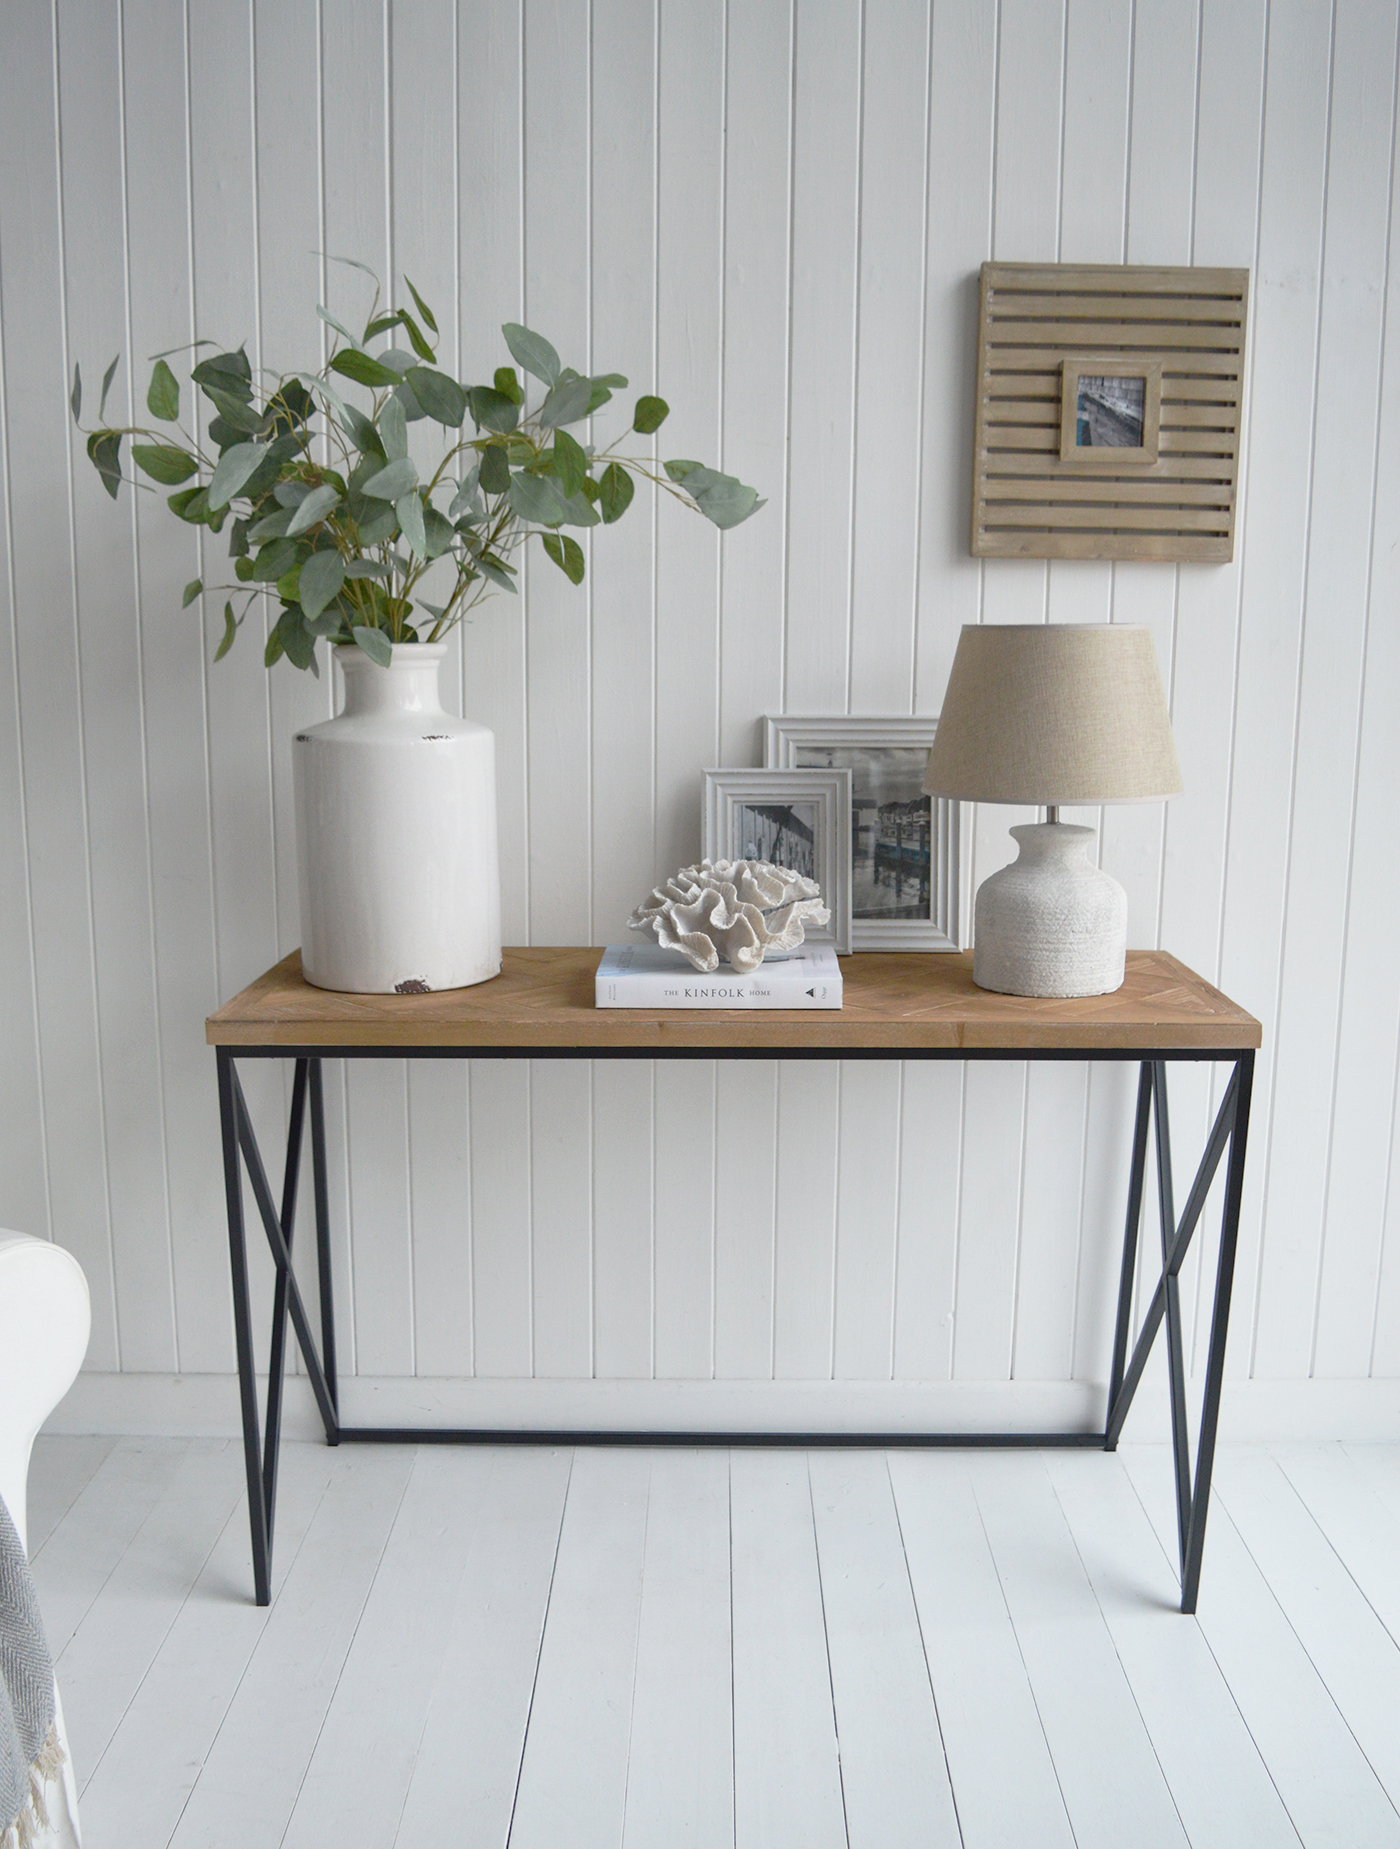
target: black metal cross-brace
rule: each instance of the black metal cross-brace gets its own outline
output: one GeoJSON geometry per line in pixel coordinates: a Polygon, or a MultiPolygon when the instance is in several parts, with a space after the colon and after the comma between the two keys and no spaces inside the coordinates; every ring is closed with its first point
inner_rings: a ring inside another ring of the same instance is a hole
{"type": "Polygon", "coordinates": [[[1115,1449],[1159,1326],[1166,1320],[1173,1454],[1176,1484],[1182,1611],[1191,1614],[1196,1608],[1220,1403],[1241,1201],[1254,1053],[1239,1053],[1179,1222],[1175,1216],[1165,1061],[1144,1059],[1140,1073],[1123,1256],[1104,1441],[1105,1449],[1115,1449]],[[1191,1470],[1179,1275],[1227,1143],[1229,1149],[1216,1286],[1194,1481],[1191,1470]],[[1148,1133],[1154,1117],[1163,1270],[1149,1304],[1130,1361],[1128,1357],[1135,1264],[1144,1192],[1148,1133]]]}
{"type": "MultiPolygon", "coordinates": [[[[325,1057],[375,1057],[374,1048],[298,1049],[218,1046],[217,1060],[234,1313],[256,1602],[269,1603],[288,1317],[303,1357],[328,1442],[382,1442],[725,1446],[1060,1447],[1115,1449],[1158,1330],[1165,1319],[1178,1516],[1183,1613],[1196,1607],[1217,1428],[1241,1201],[1254,1057],[1252,1050],[1158,1054],[934,1049],[905,1057],[1140,1058],[1141,1064],[1108,1406],[1103,1430],[1034,1432],[731,1432],[346,1426],[339,1420],[321,1059],[325,1057]],[[1179,1274],[1227,1145],[1229,1149],[1214,1306],[1194,1478],[1190,1458],[1179,1274]],[[1232,1060],[1233,1071],[1181,1217],[1174,1212],[1165,1058],[1232,1060]],[[295,1058],[280,1208],[273,1197],[235,1065],[236,1055],[295,1058]],[[275,1276],[265,1424],[260,1431],[243,1208],[244,1170],[271,1250],[275,1276]],[[1149,1138],[1154,1118],[1163,1268],[1130,1359],[1128,1350],[1149,1138]],[[310,1119],[321,1343],[319,1352],[290,1261],[306,1118],[310,1119]]],[[[579,1057],[573,1049],[460,1049],[412,1048],[422,1057],[579,1057]]],[[[729,1055],[772,1058],[771,1049],[729,1055]]]]}

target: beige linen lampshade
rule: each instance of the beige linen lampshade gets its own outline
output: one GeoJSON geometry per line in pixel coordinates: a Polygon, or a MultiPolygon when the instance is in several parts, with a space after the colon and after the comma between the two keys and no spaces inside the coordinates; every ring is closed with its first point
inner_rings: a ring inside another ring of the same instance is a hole
{"type": "Polygon", "coordinates": [[[1060,805],[1160,800],[1181,790],[1181,778],[1152,637],[1147,628],[1112,625],[983,625],[963,627],[923,784],[926,792],[983,802],[1047,806],[1049,820],[1011,828],[1020,850],[1018,860],[990,876],[977,891],[974,916],[974,980],[985,989],[1022,995],[1064,997],[1109,993],[1123,984],[1128,900],[1121,885],[1087,858],[1095,831],[1057,820],[1060,805]]]}
{"type": "Polygon", "coordinates": [[[1039,805],[1092,804],[1160,799],[1181,791],[1181,778],[1152,637],[1148,628],[1122,625],[985,625],[963,627],[923,784],[927,792],[979,801],[1039,805]]]}

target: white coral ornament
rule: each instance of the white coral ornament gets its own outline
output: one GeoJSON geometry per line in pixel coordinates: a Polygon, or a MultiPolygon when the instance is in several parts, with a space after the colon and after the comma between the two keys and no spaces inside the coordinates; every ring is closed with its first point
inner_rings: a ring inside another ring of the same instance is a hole
{"type": "Polygon", "coordinates": [[[806,926],[823,926],[831,919],[816,883],[790,870],[762,860],[708,860],[680,869],[654,891],[629,919],[630,929],[653,933],[659,946],[679,952],[701,973],[712,973],[723,956],[739,973],[750,973],[761,965],[765,954],[792,951],[803,943],[806,926]]]}

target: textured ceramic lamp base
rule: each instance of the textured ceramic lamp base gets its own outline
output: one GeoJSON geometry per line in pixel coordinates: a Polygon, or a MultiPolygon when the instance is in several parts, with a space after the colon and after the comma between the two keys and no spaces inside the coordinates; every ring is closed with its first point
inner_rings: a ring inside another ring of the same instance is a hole
{"type": "Polygon", "coordinates": [[[1126,945],[1127,897],[1121,885],[1087,858],[1095,831],[1087,827],[1056,823],[1015,826],[1009,831],[1021,848],[1016,862],[988,878],[977,890],[974,922],[974,979],[977,985],[993,992],[1040,997],[1076,997],[1114,992],[1123,984],[1126,945]]]}

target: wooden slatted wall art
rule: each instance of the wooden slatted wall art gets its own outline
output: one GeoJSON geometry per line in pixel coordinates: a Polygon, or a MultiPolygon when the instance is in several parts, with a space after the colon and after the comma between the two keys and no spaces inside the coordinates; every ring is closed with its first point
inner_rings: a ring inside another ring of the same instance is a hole
{"type": "Polygon", "coordinates": [[[982,265],[971,548],[975,556],[1227,562],[1232,559],[1250,272],[1243,269],[1126,266],[1022,265],[989,262],[982,265]],[[1080,376],[1114,368],[1145,381],[1144,442],[1135,448],[1076,446],[1073,434],[1080,376]]]}

